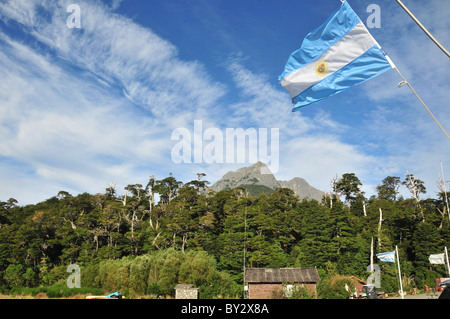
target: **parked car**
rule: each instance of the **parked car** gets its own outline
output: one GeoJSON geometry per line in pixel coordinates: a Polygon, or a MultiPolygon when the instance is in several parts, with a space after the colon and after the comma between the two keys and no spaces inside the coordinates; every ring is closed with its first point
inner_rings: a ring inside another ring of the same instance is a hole
{"type": "Polygon", "coordinates": [[[443,287],[444,289],[440,295],[438,299],[450,299],[450,279],[448,280],[446,280],[440,283],[439,286],[443,287]]]}

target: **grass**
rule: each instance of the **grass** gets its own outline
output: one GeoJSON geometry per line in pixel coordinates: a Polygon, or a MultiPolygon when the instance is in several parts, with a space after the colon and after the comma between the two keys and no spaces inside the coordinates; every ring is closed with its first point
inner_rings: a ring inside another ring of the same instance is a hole
{"type": "Polygon", "coordinates": [[[82,295],[103,295],[104,293],[102,289],[98,288],[80,287],[82,288],[68,288],[65,284],[57,283],[51,286],[29,287],[16,287],[12,289],[9,293],[14,296],[20,295],[21,296],[31,296],[35,297],[39,294],[45,294],[49,298],[69,298],[79,294],[82,295]]]}

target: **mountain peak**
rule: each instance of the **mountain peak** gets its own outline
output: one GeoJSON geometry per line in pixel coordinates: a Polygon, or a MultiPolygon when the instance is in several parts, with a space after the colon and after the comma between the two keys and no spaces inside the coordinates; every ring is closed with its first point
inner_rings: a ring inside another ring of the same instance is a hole
{"type": "Polygon", "coordinates": [[[303,198],[315,199],[320,201],[325,193],[316,189],[308,184],[305,179],[298,177],[293,178],[289,181],[278,181],[265,163],[259,161],[250,166],[240,168],[235,171],[228,172],[219,180],[210,187],[215,191],[226,190],[241,187],[247,189],[251,195],[257,195],[262,192],[269,193],[275,191],[276,188],[283,187],[292,189],[297,196],[302,199],[303,198]]]}
{"type": "Polygon", "coordinates": [[[266,164],[259,161],[258,162],[248,167],[242,167],[235,171],[231,171],[227,173],[219,180],[210,187],[214,190],[217,191],[225,189],[232,189],[244,185],[262,185],[274,189],[281,186],[280,185],[266,164]],[[271,172],[268,175],[267,172],[271,172]]]}

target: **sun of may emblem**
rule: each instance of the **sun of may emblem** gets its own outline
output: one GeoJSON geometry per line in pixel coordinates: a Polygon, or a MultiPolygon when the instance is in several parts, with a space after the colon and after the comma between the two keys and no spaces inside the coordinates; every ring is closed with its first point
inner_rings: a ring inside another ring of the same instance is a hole
{"type": "Polygon", "coordinates": [[[315,71],[318,76],[322,76],[322,77],[326,75],[328,68],[328,63],[324,61],[320,61],[316,64],[315,69],[315,71]]]}

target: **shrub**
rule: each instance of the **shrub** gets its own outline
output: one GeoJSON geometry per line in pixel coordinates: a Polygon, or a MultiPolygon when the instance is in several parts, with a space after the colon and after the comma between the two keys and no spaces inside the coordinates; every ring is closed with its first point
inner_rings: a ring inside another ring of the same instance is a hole
{"type": "MultiPolygon", "coordinates": [[[[185,253],[171,249],[156,251],[148,254],[135,257],[127,257],[117,260],[108,260],[102,261],[96,266],[91,264],[82,270],[81,284],[93,287],[100,287],[107,291],[119,291],[123,294],[140,295],[149,294],[174,296],[175,292],[174,288],[178,283],[191,284],[200,289],[200,298],[209,298],[239,295],[241,287],[232,281],[230,275],[222,273],[217,270],[217,264],[215,259],[205,251],[189,251],[185,253]]],[[[57,291],[52,291],[53,295],[58,295],[57,291]]],[[[69,294],[63,291],[63,295],[69,294]]]]}
{"type": "Polygon", "coordinates": [[[6,269],[5,273],[4,278],[11,288],[12,287],[22,286],[24,280],[23,279],[24,267],[20,264],[10,264],[6,269]]]}
{"type": "Polygon", "coordinates": [[[48,297],[49,298],[61,298],[63,295],[64,288],[63,285],[58,283],[47,288],[46,290],[46,294],[48,297]]]}
{"type": "Polygon", "coordinates": [[[350,294],[344,289],[346,284],[350,287],[355,287],[355,282],[351,278],[347,276],[337,275],[333,275],[322,281],[319,285],[318,294],[320,299],[348,299],[350,294]]]}

